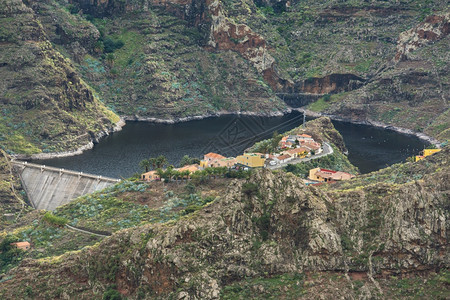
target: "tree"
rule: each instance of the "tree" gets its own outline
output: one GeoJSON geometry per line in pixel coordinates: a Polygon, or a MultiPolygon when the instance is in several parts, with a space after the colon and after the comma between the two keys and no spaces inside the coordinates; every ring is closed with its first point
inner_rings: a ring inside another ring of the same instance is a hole
{"type": "Polygon", "coordinates": [[[142,160],[139,164],[140,168],[145,169],[145,172],[148,172],[151,165],[151,164],[150,160],[146,159],[142,160]]]}
{"type": "Polygon", "coordinates": [[[164,174],[164,178],[168,180],[170,182],[174,174],[174,168],[172,165],[170,166],[165,170],[164,174]]]}
{"type": "Polygon", "coordinates": [[[175,180],[178,184],[178,180],[181,175],[182,172],[179,171],[174,169],[173,171],[172,169],[172,176],[175,180]]]}
{"type": "Polygon", "coordinates": [[[162,179],[164,177],[165,171],[163,169],[159,168],[156,170],[157,175],[162,179]]]}
{"type": "Polygon", "coordinates": [[[182,167],[188,165],[195,164],[199,164],[200,162],[201,161],[197,158],[191,157],[188,155],[184,155],[179,164],[181,168],[182,167]]]}
{"type": "Polygon", "coordinates": [[[187,181],[189,178],[189,176],[191,172],[188,170],[184,170],[186,171],[182,171],[182,178],[186,178],[187,181]]]}
{"type": "Polygon", "coordinates": [[[149,159],[149,162],[153,170],[157,169],[157,158],[153,158],[153,157],[149,159]]]}
{"type": "Polygon", "coordinates": [[[279,132],[275,131],[274,130],[271,142],[271,147],[272,151],[275,151],[277,148],[282,138],[282,135],[278,134],[278,133],[279,132]]]}
{"type": "Polygon", "coordinates": [[[167,158],[163,155],[159,155],[156,159],[156,167],[158,168],[162,168],[168,163],[167,158]]]}

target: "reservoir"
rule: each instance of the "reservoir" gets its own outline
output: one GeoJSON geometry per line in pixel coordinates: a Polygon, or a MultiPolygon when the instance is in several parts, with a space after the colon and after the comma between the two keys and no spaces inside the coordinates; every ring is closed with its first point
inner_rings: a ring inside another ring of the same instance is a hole
{"type": "MultiPolygon", "coordinates": [[[[177,166],[183,156],[199,157],[209,152],[216,152],[226,156],[235,156],[241,153],[256,142],[271,137],[274,131],[281,133],[301,125],[303,121],[303,115],[297,111],[280,117],[263,117],[230,115],[174,124],[163,124],[143,122],[128,122],[121,131],[104,138],[90,150],[76,156],[34,161],[36,163],[78,171],[117,178],[127,178],[140,171],[139,162],[144,159],[161,155],[166,156],[170,164],[177,166]]],[[[414,136],[403,135],[394,131],[376,128],[369,126],[333,121],[336,128],[342,135],[349,152],[348,157],[351,162],[360,169],[361,173],[368,173],[405,160],[409,156],[416,155],[428,144],[414,136]]]]}

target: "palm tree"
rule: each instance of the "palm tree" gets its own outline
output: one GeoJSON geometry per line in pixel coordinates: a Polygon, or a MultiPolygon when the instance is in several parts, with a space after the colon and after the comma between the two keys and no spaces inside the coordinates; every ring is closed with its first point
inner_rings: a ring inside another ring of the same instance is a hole
{"type": "Polygon", "coordinates": [[[173,166],[169,166],[165,171],[164,173],[164,177],[170,182],[174,174],[174,169],[173,171],[174,167],[173,166]]]}
{"type": "Polygon", "coordinates": [[[182,171],[182,178],[186,178],[186,182],[188,180],[191,173],[189,170],[184,170],[186,171],[182,171]]]}
{"type": "Polygon", "coordinates": [[[156,159],[156,166],[157,168],[161,168],[167,164],[168,163],[167,158],[163,155],[159,155],[156,159]]]}
{"type": "Polygon", "coordinates": [[[159,168],[156,170],[157,175],[160,177],[161,180],[164,176],[165,174],[165,171],[163,169],[159,168]]]}
{"type": "Polygon", "coordinates": [[[178,180],[181,175],[181,172],[175,169],[173,170],[172,171],[172,175],[175,180],[177,183],[178,185],[178,180]]]}
{"type": "Polygon", "coordinates": [[[153,158],[149,158],[149,161],[153,170],[155,170],[157,167],[157,159],[152,157],[153,158]]]}
{"type": "Polygon", "coordinates": [[[149,160],[147,159],[142,160],[139,164],[139,166],[143,169],[145,169],[146,174],[149,170],[149,168],[151,164],[149,160]]]}
{"type": "Polygon", "coordinates": [[[211,176],[214,172],[213,168],[206,168],[204,171],[208,177],[209,180],[211,176]]]}

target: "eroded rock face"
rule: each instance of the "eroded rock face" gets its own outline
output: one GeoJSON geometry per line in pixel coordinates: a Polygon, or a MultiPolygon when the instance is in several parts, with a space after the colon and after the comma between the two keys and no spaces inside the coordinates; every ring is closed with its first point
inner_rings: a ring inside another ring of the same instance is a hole
{"type": "Polygon", "coordinates": [[[270,85],[273,90],[279,90],[287,86],[293,84],[283,79],[276,73],[276,64],[275,60],[269,53],[267,44],[264,38],[260,35],[256,33],[248,26],[244,24],[237,24],[225,15],[220,1],[214,0],[209,5],[209,10],[212,20],[211,24],[210,37],[207,45],[212,49],[219,50],[231,50],[240,53],[244,58],[248,59],[263,76],[266,82],[270,85]]]}
{"type": "Polygon", "coordinates": [[[426,18],[423,22],[412,28],[400,34],[398,39],[397,50],[394,60],[397,61],[405,60],[408,58],[408,54],[413,51],[428,44],[446,37],[450,32],[450,13],[442,15],[432,15],[426,18]]]}
{"type": "MultiPolygon", "coordinates": [[[[369,277],[392,275],[433,270],[449,266],[448,248],[449,216],[448,203],[449,175],[448,158],[450,150],[445,149],[430,161],[433,167],[426,166],[424,162],[406,165],[401,173],[388,169],[381,172],[389,178],[422,170],[425,176],[420,180],[401,179],[400,184],[370,182],[371,174],[324,189],[305,185],[293,175],[262,170],[257,172],[247,181],[235,181],[229,187],[228,193],[200,211],[175,223],[149,225],[118,232],[98,246],[68,256],[56,263],[26,261],[13,272],[13,279],[0,283],[0,287],[12,288],[17,284],[31,284],[36,275],[49,277],[47,290],[70,281],[66,289],[69,294],[78,293],[85,298],[93,297],[113,283],[124,296],[134,298],[139,293],[148,297],[217,299],[223,286],[247,277],[264,276],[293,272],[320,271],[335,271],[369,277]]],[[[38,293],[40,287],[33,287],[38,293]]]]}
{"type": "Polygon", "coordinates": [[[337,93],[349,91],[353,90],[359,87],[364,83],[364,79],[360,77],[353,74],[331,74],[324,77],[315,77],[307,79],[297,84],[294,89],[296,93],[297,92],[307,93],[314,94],[322,94],[337,93]]]}

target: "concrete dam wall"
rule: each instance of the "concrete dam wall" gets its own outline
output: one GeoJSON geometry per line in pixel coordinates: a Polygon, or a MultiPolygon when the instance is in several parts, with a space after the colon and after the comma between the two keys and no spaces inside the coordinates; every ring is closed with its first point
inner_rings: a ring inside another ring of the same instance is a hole
{"type": "Polygon", "coordinates": [[[110,186],[120,181],[119,179],[111,178],[51,167],[18,161],[12,161],[15,167],[18,171],[23,185],[31,204],[37,209],[53,210],[57,207],[67,203],[78,197],[110,186]]]}

